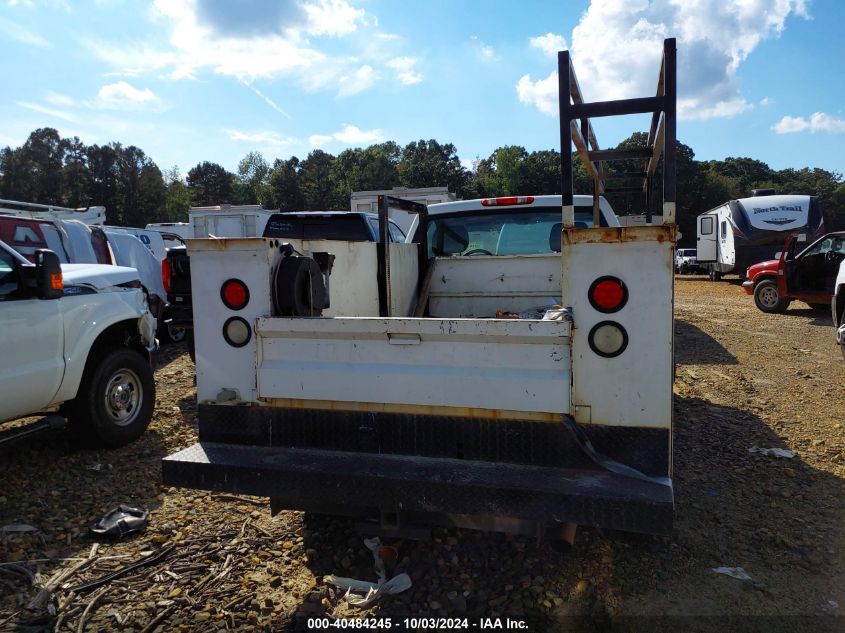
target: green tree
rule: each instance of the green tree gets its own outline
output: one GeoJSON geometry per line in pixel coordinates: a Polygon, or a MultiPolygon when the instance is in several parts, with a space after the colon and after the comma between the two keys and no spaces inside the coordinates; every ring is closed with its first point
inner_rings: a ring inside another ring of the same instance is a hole
{"type": "Polygon", "coordinates": [[[247,204],[256,204],[265,197],[265,192],[270,171],[267,162],[259,152],[249,152],[239,163],[238,168],[239,197],[241,202],[247,204]]]}
{"type": "Polygon", "coordinates": [[[235,175],[228,171],[219,164],[203,161],[189,171],[187,177],[187,185],[191,194],[191,202],[193,206],[207,206],[225,204],[232,204],[235,199],[235,175]]]}
{"type": "Polygon", "coordinates": [[[62,169],[62,204],[72,208],[82,207],[90,203],[89,193],[91,186],[91,176],[88,165],[87,146],[77,137],[62,140],[64,147],[64,163],[62,169]]]}
{"type": "Polygon", "coordinates": [[[300,186],[299,172],[300,168],[300,160],[294,156],[287,160],[276,159],[268,177],[268,184],[260,203],[266,208],[279,209],[283,211],[293,211],[305,209],[304,198],[300,186]]]}
{"type": "Polygon", "coordinates": [[[190,191],[186,183],[182,180],[179,168],[175,165],[170,169],[165,171],[163,175],[164,184],[166,189],[165,194],[164,201],[158,221],[165,222],[188,222],[188,212],[190,205],[190,191]]]}
{"type": "Polygon", "coordinates": [[[339,202],[333,171],[334,157],[322,150],[316,149],[311,152],[301,164],[299,173],[300,187],[304,200],[305,210],[328,210],[346,208],[349,202],[339,202]]]}
{"type": "Polygon", "coordinates": [[[89,186],[89,196],[90,204],[105,206],[107,221],[112,224],[119,224],[121,219],[122,205],[119,199],[120,189],[118,174],[118,154],[113,145],[92,145],[87,148],[87,159],[90,177],[89,186]]]}
{"type": "Polygon", "coordinates": [[[432,139],[427,141],[423,140],[409,143],[402,150],[401,158],[396,167],[400,185],[413,188],[422,187],[445,186],[460,196],[468,181],[468,174],[457,155],[455,146],[451,143],[441,144],[432,139]]]}

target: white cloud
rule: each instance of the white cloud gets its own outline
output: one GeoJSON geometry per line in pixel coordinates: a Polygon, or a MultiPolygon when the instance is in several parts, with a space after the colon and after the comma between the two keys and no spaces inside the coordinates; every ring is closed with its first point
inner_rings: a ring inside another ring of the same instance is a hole
{"type": "Polygon", "coordinates": [[[79,120],[72,113],[47,107],[39,104],[30,102],[19,101],[15,103],[21,107],[69,122],[76,122],[79,120]]]}
{"type": "Polygon", "coordinates": [[[101,87],[98,93],[98,98],[102,107],[120,109],[134,109],[149,104],[153,104],[158,102],[158,97],[148,88],[141,90],[124,81],[120,81],[112,84],[108,84],[101,87]]]}
{"type": "Polygon", "coordinates": [[[764,97],[764,98],[760,100],[759,105],[762,106],[767,106],[771,104],[771,99],[768,97],[764,97]]]}
{"type": "Polygon", "coordinates": [[[67,106],[75,106],[77,101],[68,96],[49,90],[45,94],[45,98],[47,102],[54,105],[67,106]]]}
{"type": "Polygon", "coordinates": [[[493,46],[487,44],[475,35],[470,36],[470,38],[474,44],[476,53],[480,60],[484,62],[489,62],[498,61],[498,57],[493,46]]]}
{"type": "Polygon", "coordinates": [[[364,65],[351,73],[340,76],[338,80],[338,97],[346,97],[358,94],[372,87],[379,78],[378,74],[370,65],[364,65]]]}
{"type": "MultiPolygon", "coordinates": [[[[807,0],[744,0],[740,3],[721,0],[593,0],[573,31],[570,48],[575,69],[587,101],[647,96],[654,93],[664,38],[674,36],[678,39],[678,112],[680,117],[689,119],[734,116],[753,107],[741,94],[736,74],[741,64],[763,40],[777,36],[784,30],[787,18],[793,15],[807,17],[807,0]]],[[[517,85],[517,93],[521,101],[533,104],[543,112],[556,113],[557,90],[549,90],[556,81],[556,71],[548,77],[535,82],[526,74],[517,85]]]]}
{"type": "Polygon", "coordinates": [[[225,130],[231,140],[247,142],[262,146],[279,147],[283,147],[297,145],[299,140],[289,137],[285,137],[273,131],[244,132],[232,129],[225,130]]]}
{"type": "Polygon", "coordinates": [[[361,9],[355,9],[345,0],[318,0],[314,2],[303,4],[309,20],[307,30],[310,35],[326,35],[335,36],[348,34],[356,30],[358,22],[362,21],[365,16],[365,11],[361,9]]]}
{"type": "Polygon", "coordinates": [[[10,20],[0,18],[0,35],[5,39],[10,39],[26,45],[42,48],[52,48],[52,43],[42,36],[25,28],[18,24],[10,20]]]}
{"type": "Polygon", "coordinates": [[[771,128],[778,134],[800,133],[808,131],[812,133],[820,132],[839,133],[845,133],[845,120],[836,118],[822,112],[815,112],[807,119],[803,117],[799,117],[785,116],[771,128]]]}
{"type": "Polygon", "coordinates": [[[558,52],[568,48],[566,40],[562,35],[549,32],[545,35],[533,37],[529,40],[531,46],[540,50],[549,56],[556,57],[558,52]]]}
{"type": "Polygon", "coordinates": [[[387,61],[387,66],[391,68],[397,72],[397,77],[402,85],[412,85],[420,83],[424,77],[414,69],[418,60],[412,57],[397,57],[387,61]]]}
{"type": "Polygon", "coordinates": [[[545,114],[554,115],[558,113],[558,77],[556,72],[552,72],[547,78],[533,81],[528,73],[519,79],[516,89],[519,101],[526,104],[532,104],[545,114]]]}
{"type": "Polygon", "coordinates": [[[313,146],[323,146],[335,142],[347,145],[360,145],[378,143],[385,139],[384,135],[380,129],[375,129],[368,131],[362,130],[356,126],[349,124],[345,124],[342,130],[328,135],[324,135],[316,134],[309,137],[309,143],[313,146]]]}
{"type": "MultiPolygon", "coordinates": [[[[305,91],[334,90],[342,97],[356,94],[368,89],[381,78],[379,70],[385,61],[397,55],[394,42],[400,37],[376,31],[377,18],[354,6],[352,0],[304,0],[274,3],[263,0],[240,0],[236,3],[219,0],[153,0],[152,19],[165,28],[169,40],[166,46],[146,42],[116,43],[88,40],[85,44],[96,56],[118,70],[117,74],[127,77],[149,72],[160,72],[173,79],[196,79],[208,71],[233,78],[248,86],[271,107],[285,115],[283,110],[254,86],[255,80],[292,79],[305,91]],[[323,48],[326,38],[340,38],[361,30],[365,26],[369,31],[346,41],[339,54],[323,48]]],[[[416,75],[411,71],[399,80],[406,84],[412,83],[416,75]]]]}

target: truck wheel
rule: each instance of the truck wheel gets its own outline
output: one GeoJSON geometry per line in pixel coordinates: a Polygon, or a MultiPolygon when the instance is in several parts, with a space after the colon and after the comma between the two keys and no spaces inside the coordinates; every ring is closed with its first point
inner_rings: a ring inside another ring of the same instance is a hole
{"type": "Polygon", "coordinates": [[[135,440],[143,434],[151,419],[155,398],[155,386],[152,369],[141,354],[126,348],[118,348],[110,351],[90,364],[81,382],[77,398],[70,403],[67,409],[67,415],[71,424],[78,429],[85,439],[109,447],[119,447],[135,440]]]}
{"type": "Polygon", "coordinates": [[[766,279],[757,283],[754,289],[754,298],[756,306],[762,311],[768,313],[781,313],[785,311],[791,301],[780,297],[776,282],[770,279],[766,279]]]}
{"type": "Polygon", "coordinates": [[[179,343],[185,340],[187,330],[186,328],[168,324],[162,327],[159,334],[163,342],[175,343],[179,343]]]}

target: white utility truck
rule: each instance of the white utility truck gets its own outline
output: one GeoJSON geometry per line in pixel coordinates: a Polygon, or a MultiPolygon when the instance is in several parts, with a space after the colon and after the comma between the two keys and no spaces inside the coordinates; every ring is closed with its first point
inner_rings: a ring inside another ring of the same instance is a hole
{"type": "Polygon", "coordinates": [[[135,269],[94,263],[62,264],[55,253],[46,249],[35,250],[32,263],[0,240],[0,327],[3,332],[0,359],[0,423],[25,417],[42,416],[57,410],[62,416],[52,415],[23,426],[17,425],[0,434],[0,443],[46,429],[64,416],[93,443],[108,446],[120,446],[139,437],[147,427],[154,409],[155,389],[151,356],[156,348],[156,319],[151,313],[135,269]]]}
{"type": "Polygon", "coordinates": [[[562,524],[584,524],[651,533],[670,533],[672,522],[673,261],[675,242],[675,41],[666,39],[656,97],[584,104],[567,52],[559,53],[562,197],[518,196],[426,206],[385,196],[379,200],[380,242],[264,238],[189,240],[196,346],[199,443],[162,460],[165,484],[270,497],[272,510],[292,509],[353,515],[393,534],[418,525],[447,524],[536,534],[560,534],[562,524]],[[648,210],[655,170],[663,155],[663,223],[621,228],[601,193],[637,187],[648,210]],[[600,150],[589,117],[652,113],[647,147],[621,150],[600,150]],[[411,241],[399,244],[387,240],[391,207],[420,216],[411,241]],[[594,182],[594,196],[573,196],[573,142],[594,182]],[[642,159],[643,171],[618,175],[637,183],[604,188],[614,176],[603,168],[604,161],[642,159]]]}

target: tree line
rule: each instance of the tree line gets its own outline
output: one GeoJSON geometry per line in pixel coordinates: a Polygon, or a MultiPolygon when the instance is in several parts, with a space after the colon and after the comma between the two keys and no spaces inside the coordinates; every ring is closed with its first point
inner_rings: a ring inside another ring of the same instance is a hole
{"type": "MultiPolygon", "coordinates": [[[[488,157],[474,161],[470,170],[461,163],[454,144],[422,139],[403,146],[391,141],[342,151],[337,156],[315,148],[306,158],[275,159],[271,165],[259,152],[250,152],[239,162],[236,174],[213,162],[201,161],[183,176],[177,166],[163,171],[139,148],[114,142],[104,145],[86,145],[77,137],[63,139],[54,128],[41,128],[33,131],[21,147],[0,149],[0,198],[78,208],[90,205],[104,205],[109,224],[143,227],[146,223],[187,221],[187,207],[223,204],[260,204],[265,208],[287,210],[348,210],[352,191],[442,186],[463,198],[524,194],[560,194],[560,153],[555,150],[528,151],[520,146],[501,146],[488,157]]],[[[818,168],[774,170],[762,161],[746,157],[730,157],[723,160],[697,161],[691,147],[677,142],[677,219],[685,244],[695,244],[695,216],[730,199],[745,197],[755,188],[772,188],[779,192],[821,196],[828,230],[845,228],[845,183],[841,174],[818,168]]],[[[642,213],[645,202],[643,194],[619,193],[606,196],[619,214],[642,213]]],[[[575,164],[575,192],[592,193],[592,183],[578,160],[575,164]]],[[[608,169],[620,172],[642,171],[642,161],[622,161],[608,164],[608,169]]],[[[647,141],[645,133],[636,133],[618,145],[622,148],[644,147],[647,141]]],[[[659,213],[659,194],[651,202],[654,213],[659,213]]]]}

